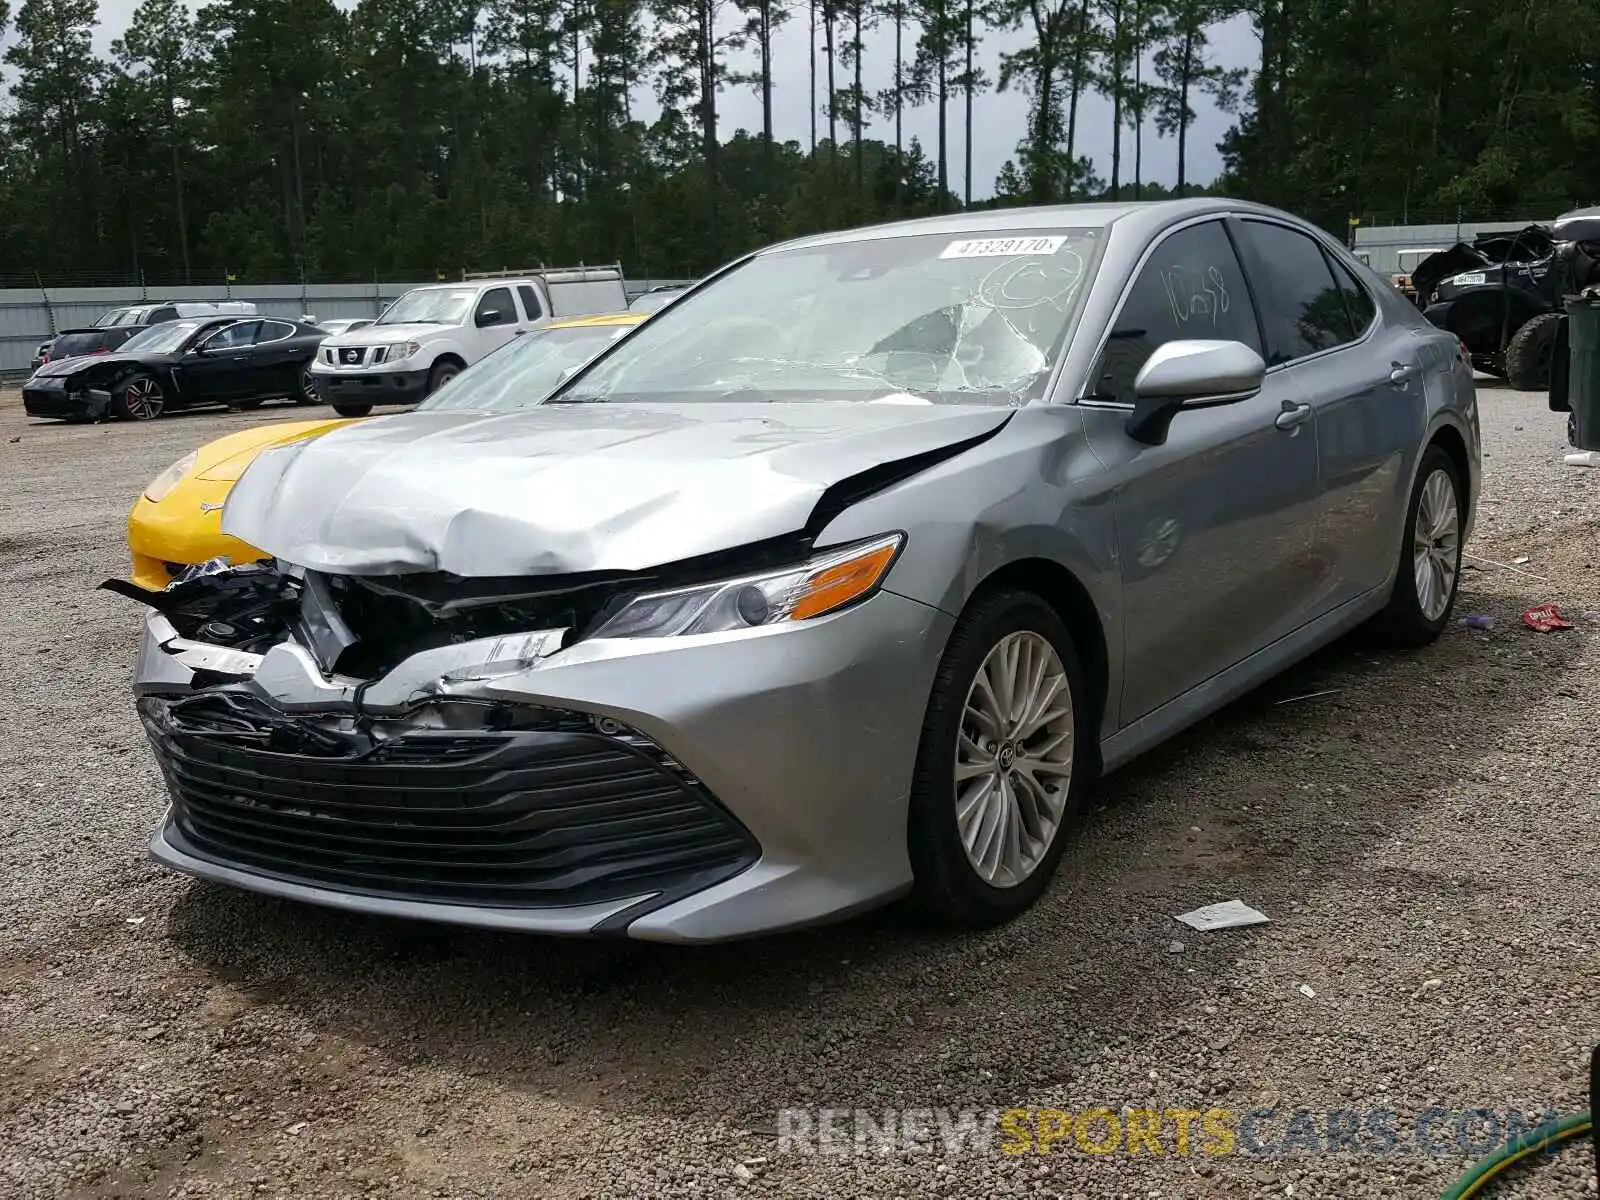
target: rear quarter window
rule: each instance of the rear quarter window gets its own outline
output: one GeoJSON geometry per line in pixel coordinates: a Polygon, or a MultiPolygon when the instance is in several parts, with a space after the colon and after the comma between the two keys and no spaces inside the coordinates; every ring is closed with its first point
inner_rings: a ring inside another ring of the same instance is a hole
{"type": "Polygon", "coordinates": [[[1336,280],[1344,297],[1345,305],[1350,317],[1353,328],[1358,336],[1371,324],[1376,315],[1376,303],[1367,287],[1360,282],[1344,263],[1335,259],[1334,264],[1336,280]]]}

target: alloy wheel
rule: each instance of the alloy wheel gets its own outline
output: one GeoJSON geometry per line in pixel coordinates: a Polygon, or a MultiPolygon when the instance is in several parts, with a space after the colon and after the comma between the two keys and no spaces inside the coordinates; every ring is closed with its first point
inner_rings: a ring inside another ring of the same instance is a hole
{"type": "Polygon", "coordinates": [[[301,396],[306,403],[313,403],[319,401],[315,378],[310,369],[306,368],[302,371],[301,382],[301,396]]]}
{"type": "Polygon", "coordinates": [[[159,417],[164,409],[164,395],[158,382],[152,378],[142,377],[127,383],[124,392],[124,411],[130,419],[142,421],[159,417]]]}
{"type": "Polygon", "coordinates": [[[1046,856],[1059,832],[1071,785],[1075,733],[1071,688],[1061,658],[1047,638],[1025,629],[1005,636],[986,656],[969,688],[957,737],[954,789],[958,833],[971,866],[986,883],[997,888],[1014,887],[1029,878],[1046,856]]]}
{"type": "Polygon", "coordinates": [[[1413,537],[1413,551],[1415,582],[1418,605],[1425,620],[1432,622],[1440,619],[1450,603],[1459,567],[1460,538],[1458,505],[1454,481],[1446,470],[1435,468],[1425,482],[1419,498],[1413,537]]]}

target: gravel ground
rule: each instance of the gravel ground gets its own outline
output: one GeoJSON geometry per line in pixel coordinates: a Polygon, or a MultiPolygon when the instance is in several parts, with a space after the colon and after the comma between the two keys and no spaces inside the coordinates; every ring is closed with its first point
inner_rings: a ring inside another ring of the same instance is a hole
{"type": "MultiPolygon", "coordinates": [[[[93,585],[125,570],[122,521],[137,489],[179,454],[223,432],[292,413],[174,416],[151,426],[69,427],[29,422],[12,392],[0,397],[0,742],[8,756],[0,796],[11,817],[0,855],[0,1193],[8,1197],[341,1196],[550,1197],[723,1196],[1406,1197],[1437,1195],[1468,1163],[1445,1122],[1445,1155],[1307,1150],[1277,1156],[1177,1154],[1169,1123],[1164,1154],[1085,1154],[1069,1136],[1050,1156],[983,1151],[806,1156],[778,1143],[780,1107],[1280,1109],[1261,1136],[1280,1139],[1296,1107],[1326,1136],[1328,1110],[1393,1110],[1403,1146],[1427,1109],[1584,1109],[1587,1049],[1600,1040],[1600,757],[1589,749],[1600,699],[1600,474],[1563,467],[1564,423],[1536,397],[1485,387],[1486,487],[1473,553],[1521,568],[1467,571],[1458,615],[1493,615],[1492,633],[1452,628],[1435,648],[1404,658],[1340,644],[1099,787],[1089,829],[1042,905],[1007,928],[978,936],[935,935],[892,913],[813,933],[707,950],[551,941],[453,931],[322,912],[199,884],[158,871],[143,854],[164,797],[127,694],[137,610],[93,585]],[[1268,912],[1272,925],[1204,935],[1177,926],[1171,914],[1236,896],[1268,912]],[[1558,602],[1578,628],[1541,636],[1519,625],[1523,608],[1558,602]]],[[[1583,1147],[1525,1169],[1497,1195],[1529,1199],[1594,1193],[1583,1147]]]]}

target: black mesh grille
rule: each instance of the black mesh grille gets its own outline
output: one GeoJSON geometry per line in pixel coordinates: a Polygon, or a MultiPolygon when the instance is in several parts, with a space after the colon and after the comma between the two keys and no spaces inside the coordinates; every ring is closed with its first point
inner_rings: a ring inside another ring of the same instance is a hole
{"type": "Polygon", "coordinates": [[[726,878],[754,861],[757,848],[746,830],[647,742],[564,728],[496,731],[412,731],[343,757],[320,745],[310,753],[287,753],[233,727],[197,732],[193,717],[173,715],[175,702],[146,697],[140,708],[172,796],[175,831],[184,849],[204,859],[281,877],[375,895],[498,906],[561,906],[601,902],[726,878]]]}

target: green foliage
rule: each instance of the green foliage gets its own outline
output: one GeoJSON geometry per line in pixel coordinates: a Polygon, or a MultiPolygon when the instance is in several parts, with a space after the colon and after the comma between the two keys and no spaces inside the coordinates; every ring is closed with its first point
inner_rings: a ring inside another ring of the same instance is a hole
{"type": "Polygon", "coordinates": [[[1197,193],[1183,166],[1174,192],[1146,181],[1149,137],[1164,138],[1186,165],[1197,105],[1239,112],[1221,147],[1227,169],[1220,190],[1296,210],[1343,233],[1349,216],[1435,218],[1509,211],[1543,216],[1600,194],[1600,26],[1590,0],[1395,0],[1254,0],[1242,11],[1234,0],[554,0],[208,0],[143,0],[103,61],[92,54],[95,0],[0,0],[9,96],[0,148],[0,262],[8,275],[144,277],[152,284],[432,275],[545,262],[621,261],[632,275],[691,276],[772,239],[959,208],[987,189],[968,178],[973,131],[992,140],[971,100],[990,86],[1025,95],[1031,112],[985,206],[1197,193]],[[772,136],[774,31],[816,17],[811,55],[822,131],[805,147],[772,136]],[[1216,24],[1246,10],[1261,38],[1261,59],[1249,73],[1219,68],[1210,49],[1216,24]],[[1082,99],[1104,93],[1124,151],[1091,162],[1082,99]],[[759,131],[731,131],[722,113],[729,92],[748,89],[762,101],[759,131]],[[933,105],[938,133],[929,151],[904,133],[907,111],[933,105]],[[1014,31],[991,82],[974,51],[993,30],[1014,31]],[[650,87],[666,107],[653,122],[639,120],[630,99],[650,87]]]}
{"type": "Polygon", "coordinates": [[[1263,40],[1261,68],[1254,74],[1240,121],[1222,144],[1228,190],[1301,212],[1343,234],[1351,215],[1370,220],[1450,221],[1458,216],[1549,217],[1600,195],[1600,16],[1588,0],[1522,0],[1510,5],[1484,0],[1408,0],[1388,6],[1365,0],[1256,0],[1251,16],[1263,40]]]}

